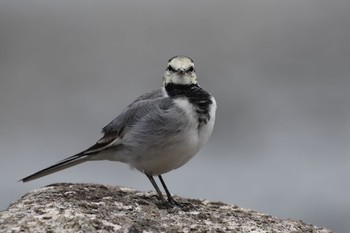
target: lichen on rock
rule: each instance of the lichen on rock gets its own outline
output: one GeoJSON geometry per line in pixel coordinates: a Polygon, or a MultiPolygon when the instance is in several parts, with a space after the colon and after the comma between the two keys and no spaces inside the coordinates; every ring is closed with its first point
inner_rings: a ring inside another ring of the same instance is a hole
{"type": "Polygon", "coordinates": [[[17,201],[11,204],[8,209],[0,212],[0,232],[267,232],[310,232],[325,233],[333,231],[307,224],[301,221],[285,220],[239,207],[235,205],[230,205],[219,202],[212,202],[207,200],[189,199],[175,197],[182,203],[187,203],[186,208],[177,208],[167,209],[158,199],[155,192],[142,192],[123,187],[116,187],[93,184],[82,184],[60,183],[47,186],[30,192],[17,201]]]}

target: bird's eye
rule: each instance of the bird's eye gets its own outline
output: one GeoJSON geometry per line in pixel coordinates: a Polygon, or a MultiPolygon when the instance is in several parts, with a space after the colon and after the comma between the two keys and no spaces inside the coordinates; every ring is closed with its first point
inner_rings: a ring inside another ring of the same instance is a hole
{"type": "Polygon", "coordinates": [[[187,71],[188,72],[193,72],[194,71],[194,67],[192,66],[188,68],[187,71]]]}
{"type": "Polygon", "coordinates": [[[167,68],[168,71],[172,72],[176,72],[176,71],[170,64],[167,68]]]}

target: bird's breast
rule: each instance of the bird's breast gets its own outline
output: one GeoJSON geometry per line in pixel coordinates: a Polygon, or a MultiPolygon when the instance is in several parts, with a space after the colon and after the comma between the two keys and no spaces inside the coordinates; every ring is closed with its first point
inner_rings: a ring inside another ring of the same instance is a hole
{"type": "Polygon", "coordinates": [[[175,104],[179,107],[184,111],[187,118],[188,118],[187,137],[183,137],[186,141],[192,143],[188,143],[193,150],[197,153],[200,148],[207,142],[212,133],[215,121],[216,109],[216,102],[214,97],[210,96],[210,103],[207,107],[206,113],[205,120],[200,120],[205,116],[198,112],[198,106],[190,101],[186,98],[180,98],[174,100],[175,104]]]}

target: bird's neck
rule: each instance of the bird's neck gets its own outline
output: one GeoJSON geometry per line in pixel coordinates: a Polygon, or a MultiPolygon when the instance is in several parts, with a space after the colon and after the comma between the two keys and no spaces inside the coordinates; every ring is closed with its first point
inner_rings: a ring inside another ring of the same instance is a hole
{"type": "Polygon", "coordinates": [[[190,103],[195,107],[195,110],[198,115],[198,119],[200,123],[205,123],[205,124],[209,121],[210,117],[209,113],[210,109],[210,105],[213,103],[210,94],[204,90],[197,84],[186,84],[188,85],[180,84],[169,83],[164,86],[167,93],[170,98],[187,98],[190,103]]]}
{"type": "Polygon", "coordinates": [[[192,95],[198,89],[202,89],[197,85],[199,84],[179,84],[169,83],[165,85],[165,89],[169,97],[173,98],[180,97],[188,97],[192,95]]]}

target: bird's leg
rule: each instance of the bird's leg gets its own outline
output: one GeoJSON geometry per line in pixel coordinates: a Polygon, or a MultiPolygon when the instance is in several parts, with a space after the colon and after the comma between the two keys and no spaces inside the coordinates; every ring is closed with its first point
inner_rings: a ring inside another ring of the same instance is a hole
{"type": "MultiPolygon", "coordinates": [[[[158,195],[162,202],[168,206],[166,207],[172,208],[174,203],[173,203],[166,201],[161,192],[158,186],[153,177],[153,176],[146,174],[145,174],[148,178],[152,184],[156,191],[158,195]]],[[[166,189],[167,195],[169,191],[166,189]]]]}
{"type": "Polygon", "coordinates": [[[158,176],[158,177],[161,182],[166,193],[168,198],[168,203],[169,203],[174,206],[175,205],[179,207],[183,210],[186,211],[196,209],[191,203],[180,203],[176,201],[175,200],[170,193],[167,187],[166,186],[164,181],[161,175],[158,176]]]}
{"type": "Polygon", "coordinates": [[[181,204],[180,204],[174,200],[174,199],[170,193],[161,175],[158,175],[158,177],[166,193],[168,198],[168,202],[171,204],[179,206],[181,206],[181,204]]]}

